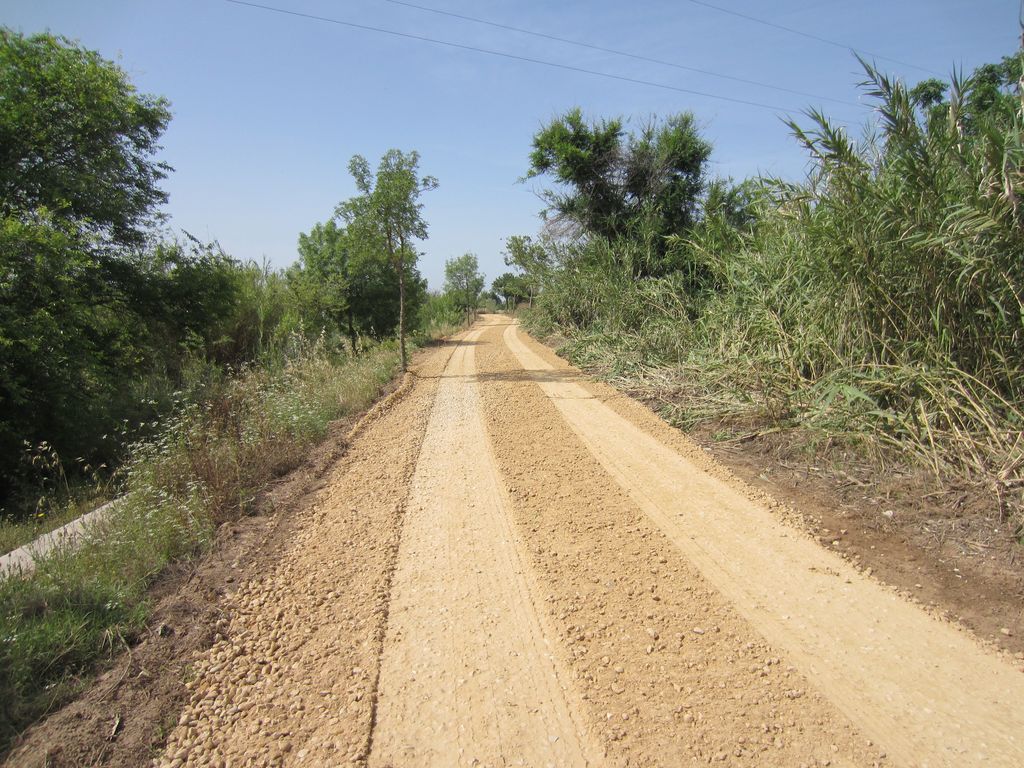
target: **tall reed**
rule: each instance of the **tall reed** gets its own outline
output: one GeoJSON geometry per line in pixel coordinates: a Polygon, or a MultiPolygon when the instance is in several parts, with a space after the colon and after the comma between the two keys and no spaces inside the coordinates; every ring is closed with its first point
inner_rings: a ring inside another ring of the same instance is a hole
{"type": "MultiPolygon", "coordinates": [[[[809,111],[810,126],[789,125],[810,156],[813,169],[804,183],[759,179],[747,209],[752,216],[740,226],[710,206],[700,226],[673,239],[679,270],[665,279],[636,281],[612,266],[627,260],[605,258],[603,243],[586,243],[564,259],[539,301],[534,323],[558,328],[569,340],[567,349],[583,362],[598,363],[669,405],[676,418],[688,424],[711,418],[753,417],[819,432],[825,438],[861,447],[879,458],[906,460],[929,468],[940,481],[983,483],[1020,535],[1024,532],[1024,224],[1020,200],[1024,154],[1024,112],[1019,98],[1004,98],[981,109],[975,80],[955,78],[941,112],[921,110],[907,87],[864,62],[867,92],[877,102],[878,126],[856,142],[818,111],[809,111]]],[[[623,250],[640,247],[633,240],[611,246],[623,250]]]]}

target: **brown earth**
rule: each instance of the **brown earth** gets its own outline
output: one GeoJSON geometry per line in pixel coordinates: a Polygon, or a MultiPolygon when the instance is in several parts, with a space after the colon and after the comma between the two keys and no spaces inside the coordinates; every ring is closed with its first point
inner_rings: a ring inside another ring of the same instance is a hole
{"type": "Polygon", "coordinates": [[[1024,551],[1012,534],[1012,528],[994,512],[993,495],[980,488],[942,489],[928,473],[890,470],[883,472],[855,460],[810,462],[784,435],[768,434],[738,441],[715,439],[726,425],[704,425],[693,437],[718,460],[745,481],[784,501],[803,516],[806,525],[824,545],[872,570],[877,577],[968,628],[977,635],[1024,659],[1024,551]]]}
{"type": "MultiPolygon", "coordinates": [[[[362,431],[316,491],[254,538],[247,563],[223,596],[155,634],[132,653],[191,634],[195,656],[187,671],[181,659],[154,675],[178,693],[164,702],[163,721],[178,708],[167,739],[154,727],[134,739],[135,763],[120,750],[135,721],[154,717],[100,697],[104,681],[82,699],[78,730],[69,708],[38,728],[12,763],[42,765],[45,750],[68,738],[49,764],[141,764],[154,753],[157,765],[780,765],[1019,765],[1024,763],[1024,676],[1013,659],[916,604],[810,536],[803,516],[742,481],[643,406],[583,377],[502,317],[491,316],[469,333],[419,360],[413,385],[362,431]],[[124,730],[106,742],[118,714],[124,730]]],[[[114,694],[140,677],[128,661],[114,694]]]]}
{"type": "MultiPolygon", "coordinates": [[[[743,481],[784,502],[820,543],[863,567],[915,600],[972,630],[977,635],[1024,660],[1024,549],[1014,517],[1009,517],[996,490],[988,484],[936,478],[930,470],[915,468],[892,451],[872,459],[799,427],[780,429],[776,423],[749,417],[723,417],[703,421],[687,430],[687,436],[743,481]]],[[[672,383],[642,382],[597,367],[589,372],[672,421],[673,413],[686,410],[682,395],[672,383]]],[[[559,346],[565,340],[553,336],[549,343],[559,346]]]]}

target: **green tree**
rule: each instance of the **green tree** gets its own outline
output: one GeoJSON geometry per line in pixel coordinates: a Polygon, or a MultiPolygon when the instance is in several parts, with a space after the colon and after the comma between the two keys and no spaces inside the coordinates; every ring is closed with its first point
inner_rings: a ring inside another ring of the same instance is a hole
{"type": "Polygon", "coordinates": [[[636,134],[625,134],[621,120],[604,120],[588,125],[578,108],[558,118],[535,135],[527,179],[549,174],[559,186],[542,194],[548,205],[545,215],[579,234],[604,238],[610,243],[625,237],[642,237],[654,243],[655,258],[636,267],[640,274],[661,274],[671,266],[661,263],[666,252],[664,237],[687,231],[697,219],[707,160],[712,146],[699,135],[692,113],[679,113],[660,122],[652,120],[636,134]]]}
{"type": "Polygon", "coordinates": [[[473,253],[467,253],[459,257],[447,260],[445,264],[445,293],[451,296],[457,307],[464,313],[474,313],[485,284],[485,279],[478,269],[478,259],[473,253]]]}
{"type": "Polygon", "coordinates": [[[146,252],[133,266],[125,293],[131,296],[133,313],[139,317],[131,329],[137,357],[144,358],[151,367],[161,368],[174,379],[180,374],[181,352],[184,347],[226,364],[237,364],[244,360],[227,340],[231,336],[242,293],[239,283],[240,265],[215,246],[194,240],[188,243],[162,242],[146,252]]]}
{"type": "MultiPolygon", "coordinates": [[[[288,269],[287,276],[296,304],[295,311],[316,331],[339,332],[347,336],[353,352],[358,352],[360,335],[379,339],[397,332],[399,321],[399,278],[372,240],[368,241],[333,221],[315,225],[311,232],[300,234],[299,246],[300,261],[288,269]]],[[[413,264],[405,264],[405,309],[412,317],[425,296],[425,283],[413,264]]]]}
{"type": "Polygon", "coordinates": [[[356,154],[350,162],[349,168],[360,194],[340,204],[336,212],[345,222],[350,233],[363,242],[364,247],[383,255],[397,276],[399,292],[398,331],[403,372],[407,367],[406,338],[406,300],[408,273],[415,265],[418,256],[414,241],[427,238],[427,225],[422,216],[421,193],[437,187],[437,181],[433,176],[418,177],[419,154],[415,151],[404,153],[395,148],[385,153],[375,173],[365,158],[356,154]]]}
{"type": "Polygon", "coordinates": [[[157,206],[168,198],[157,185],[171,168],[154,160],[159,138],[170,120],[169,104],[162,98],[139,94],[118,66],[66,39],[44,34],[27,37],[0,27],[0,213],[25,217],[40,208],[76,224],[79,229],[115,244],[139,244],[143,239],[146,226],[152,221],[157,206]]]}
{"type": "Polygon", "coordinates": [[[510,272],[506,272],[494,279],[491,290],[496,300],[509,309],[514,309],[519,302],[528,298],[530,294],[523,276],[514,274],[510,272]]]}
{"type": "Polygon", "coordinates": [[[936,78],[929,78],[916,84],[909,92],[911,100],[924,111],[930,110],[934,106],[941,104],[944,100],[948,85],[947,83],[936,78]]]}
{"type": "Polygon", "coordinates": [[[989,117],[997,119],[1011,117],[1019,106],[1019,91],[1024,65],[1024,57],[1019,54],[1002,58],[1001,62],[981,65],[972,72],[970,79],[970,87],[959,86],[961,90],[968,90],[967,99],[967,113],[977,123],[989,117]]]}
{"type": "Polygon", "coordinates": [[[529,304],[532,308],[534,298],[538,295],[546,279],[551,275],[553,268],[551,256],[542,243],[534,240],[528,236],[512,236],[507,239],[504,260],[506,265],[518,268],[522,273],[522,283],[526,291],[525,298],[529,299],[529,304]]]}
{"type": "Polygon", "coordinates": [[[119,67],[70,41],[47,34],[27,37],[0,27],[0,503],[15,484],[23,440],[35,445],[46,439],[63,457],[91,457],[116,416],[134,415],[130,390],[139,374],[162,366],[161,342],[176,338],[190,308],[202,308],[192,297],[174,297],[175,278],[183,276],[140,249],[166,195],[158,186],[170,168],[154,159],[159,138],[171,117],[166,100],[139,94],[119,67]]]}
{"type": "MultiPolygon", "coordinates": [[[[978,67],[966,78],[954,74],[950,83],[934,78],[924,79],[906,91],[911,104],[919,108],[929,129],[936,133],[955,125],[960,135],[974,135],[985,130],[985,126],[1006,126],[1012,122],[1019,105],[1020,84],[1024,70],[1024,57],[1017,55],[1003,57],[1000,62],[984,64],[978,67]]],[[[860,60],[866,69],[871,69],[867,62],[860,60]]],[[[884,95],[876,91],[872,95],[884,95]]]]}
{"type": "Polygon", "coordinates": [[[357,335],[353,296],[354,285],[351,274],[352,250],[348,233],[334,221],[316,224],[309,233],[299,234],[298,250],[301,261],[289,270],[288,276],[294,290],[301,295],[300,303],[303,310],[311,315],[318,328],[344,329],[349,339],[353,353],[357,352],[357,335]]]}

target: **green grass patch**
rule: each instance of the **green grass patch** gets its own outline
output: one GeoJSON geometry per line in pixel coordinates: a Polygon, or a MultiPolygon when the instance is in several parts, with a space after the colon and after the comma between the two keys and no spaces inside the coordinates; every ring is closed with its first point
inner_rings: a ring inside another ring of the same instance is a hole
{"type": "Polygon", "coordinates": [[[97,665],[127,645],[145,625],[148,616],[147,589],[170,562],[199,555],[210,545],[217,525],[246,513],[267,482],[297,466],[313,444],[324,437],[331,421],[366,409],[398,371],[399,355],[393,342],[380,345],[356,357],[330,355],[323,346],[298,339],[273,365],[249,368],[228,379],[202,403],[183,403],[161,424],[154,437],[136,443],[118,474],[122,500],[78,548],[56,550],[41,560],[31,576],[0,579],[0,751],[27,725],[66,702],[86,685],[97,665]]]}

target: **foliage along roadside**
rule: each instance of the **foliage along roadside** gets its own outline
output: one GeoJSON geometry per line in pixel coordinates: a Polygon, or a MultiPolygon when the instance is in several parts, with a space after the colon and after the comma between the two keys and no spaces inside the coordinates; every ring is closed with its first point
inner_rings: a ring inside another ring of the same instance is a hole
{"type": "Polygon", "coordinates": [[[629,181],[630,149],[641,145],[599,123],[589,128],[567,118],[565,131],[543,130],[535,141],[534,173],[572,163],[573,176],[554,174],[569,189],[550,198],[549,225],[538,241],[509,243],[508,262],[520,267],[521,279],[543,286],[529,322],[539,333],[559,333],[574,361],[603,369],[623,385],[663,403],[668,417],[685,428],[707,420],[791,430],[815,447],[843,446],[878,462],[924,467],[940,485],[968,484],[985,490],[1014,535],[1024,537],[1024,212],[1018,199],[1024,182],[1024,113],[1020,93],[1021,56],[979,68],[970,78],[906,87],[862,61],[880,121],[874,132],[855,142],[819,112],[809,112],[812,128],[789,125],[810,156],[813,170],[804,184],[761,178],[737,185],[703,176],[693,222],[665,237],[656,196],[636,200],[629,181]],[[541,246],[544,258],[529,259],[526,244],[541,246]],[[566,144],[552,151],[548,145],[555,134],[566,144]],[[610,216],[599,228],[590,221],[610,216]]]}
{"type": "Polygon", "coordinates": [[[422,215],[421,193],[437,188],[438,180],[430,175],[419,177],[419,154],[415,151],[407,153],[391,148],[382,157],[375,172],[367,160],[358,154],[352,157],[349,168],[360,194],[341,203],[336,210],[336,216],[340,217],[361,247],[370,251],[390,265],[398,280],[399,295],[397,332],[402,372],[407,369],[406,337],[408,328],[406,302],[408,270],[415,267],[418,256],[414,242],[427,238],[427,224],[422,215]]]}
{"type": "Polygon", "coordinates": [[[234,261],[214,246],[169,240],[158,229],[167,195],[159,186],[171,169],[156,159],[160,138],[171,116],[165,99],[137,92],[123,69],[72,41],[47,34],[24,36],[0,27],[0,281],[0,517],[15,517],[49,512],[37,500],[72,491],[75,478],[88,480],[115,464],[136,425],[149,423],[172,406],[173,392],[201,390],[206,380],[256,358],[276,335],[283,337],[303,324],[305,311],[294,298],[284,306],[280,280],[258,265],[234,261]]]}
{"type": "Polygon", "coordinates": [[[46,34],[27,37],[0,27],[0,332],[0,516],[48,515],[77,499],[76,485],[122,493],[122,500],[80,549],[48,554],[31,576],[0,581],[0,741],[6,743],[25,725],[80,689],[98,658],[123,646],[146,620],[146,589],[168,563],[204,551],[217,525],[245,513],[268,480],[293,468],[333,419],[362,410],[406,361],[406,336],[443,332],[452,315],[445,301],[428,297],[416,265],[415,242],[427,236],[418,196],[438,183],[418,173],[418,153],[389,150],[375,171],[357,154],[349,165],[360,194],[338,206],[334,219],[299,238],[300,262],[285,272],[237,260],[185,234],[185,242],[169,241],[158,228],[167,196],[158,185],[172,169],[154,159],[171,114],[165,99],[138,93],[121,68],[70,40],[46,34]]]}
{"type": "Polygon", "coordinates": [[[444,294],[459,313],[464,317],[474,318],[478,308],[485,283],[485,276],[479,272],[478,258],[473,253],[466,253],[461,256],[447,260],[445,264],[445,273],[444,294]]]}
{"type": "Polygon", "coordinates": [[[171,561],[198,556],[211,545],[217,525],[246,513],[267,482],[297,466],[313,444],[324,437],[330,421],[366,410],[398,371],[401,359],[395,342],[380,344],[358,356],[331,357],[321,342],[310,342],[298,335],[279,365],[249,368],[219,385],[204,403],[185,403],[149,438],[134,444],[122,470],[123,500],[77,550],[58,550],[41,559],[31,577],[11,577],[0,581],[0,750],[31,722],[67,701],[86,685],[96,664],[120,651],[144,626],[149,611],[145,591],[171,561]]]}
{"type": "Polygon", "coordinates": [[[300,261],[284,272],[230,257],[216,244],[202,244],[186,233],[177,241],[159,228],[167,195],[159,185],[172,169],[158,161],[159,142],[172,114],[166,99],[138,92],[122,68],[71,40],[47,34],[27,36],[0,27],[0,525],[8,542],[49,528],[71,508],[109,490],[110,477],[132,441],[158,430],[162,416],[186,403],[201,403],[238,369],[254,364],[275,364],[296,334],[311,341],[323,334],[326,348],[361,351],[397,333],[402,344],[426,300],[426,285],[416,269],[415,241],[427,235],[417,196],[437,182],[417,176],[417,153],[386,152],[375,175],[361,156],[351,165],[361,194],[338,207],[337,218],[299,238],[300,261]]]}
{"type": "Polygon", "coordinates": [[[69,40],[48,35],[24,36],[0,27],[0,315],[0,508],[21,478],[25,442],[31,450],[43,444],[99,465],[96,438],[123,417],[141,417],[138,401],[122,413],[107,404],[125,400],[125,381],[157,365],[159,339],[177,323],[164,304],[168,286],[156,284],[157,270],[145,269],[137,257],[159,217],[155,208],[167,198],[158,185],[170,168],[154,160],[159,138],[170,119],[169,105],[161,98],[138,93],[121,68],[69,40]],[[153,322],[142,322],[143,339],[133,340],[136,321],[153,315],[153,322]]]}

